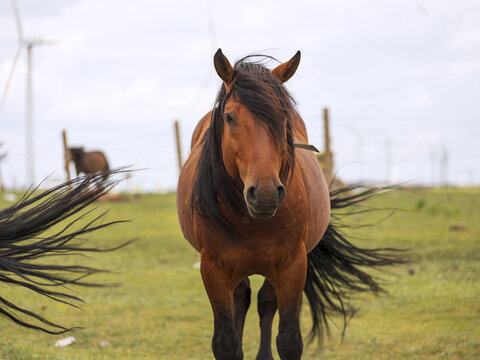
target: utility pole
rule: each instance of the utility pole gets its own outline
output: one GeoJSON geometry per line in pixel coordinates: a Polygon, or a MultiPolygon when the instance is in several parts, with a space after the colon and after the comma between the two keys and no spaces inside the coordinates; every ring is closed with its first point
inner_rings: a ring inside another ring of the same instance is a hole
{"type": "Polygon", "coordinates": [[[440,165],[440,182],[442,186],[447,186],[448,184],[448,154],[446,149],[445,144],[442,144],[441,152],[440,165]]]}
{"type": "Polygon", "coordinates": [[[363,147],[363,138],[361,134],[355,127],[351,125],[347,125],[346,127],[356,136],[357,140],[358,147],[357,151],[358,157],[358,180],[356,180],[360,183],[364,181],[364,174],[363,147]]]}
{"type": "Polygon", "coordinates": [[[431,171],[431,185],[433,186],[435,185],[436,171],[435,167],[436,163],[436,154],[433,145],[430,145],[430,153],[431,171]]]}
{"type": "Polygon", "coordinates": [[[442,147],[440,159],[440,184],[444,186],[448,186],[448,155],[446,147],[445,149],[445,144],[442,144],[442,147]]]}
{"type": "Polygon", "coordinates": [[[386,169],[386,182],[388,186],[391,182],[392,158],[392,153],[391,148],[392,142],[389,138],[385,138],[385,155],[386,165],[385,163],[386,169]]]}

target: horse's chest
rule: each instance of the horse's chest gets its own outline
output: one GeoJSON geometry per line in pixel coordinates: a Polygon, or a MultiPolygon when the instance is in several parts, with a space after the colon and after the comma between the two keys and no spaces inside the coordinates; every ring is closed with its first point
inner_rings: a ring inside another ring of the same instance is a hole
{"type": "Polygon", "coordinates": [[[267,244],[263,243],[263,245],[253,244],[253,246],[238,246],[230,249],[226,249],[220,254],[216,254],[217,260],[228,274],[230,278],[239,279],[255,274],[262,275],[268,278],[275,276],[276,272],[280,270],[283,265],[291,262],[291,258],[298,250],[302,245],[302,241],[288,242],[274,242],[267,244]]]}

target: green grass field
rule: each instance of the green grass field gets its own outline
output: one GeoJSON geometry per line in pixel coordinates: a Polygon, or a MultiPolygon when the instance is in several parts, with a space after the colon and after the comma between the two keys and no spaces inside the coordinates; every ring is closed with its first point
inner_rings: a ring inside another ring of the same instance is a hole
{"type": "MultiPolygon", "coordinates": [[[[80,326],[85,328],[73,333],[76,343],[64,348],[54,348],[55,341],[70,335],[53,336],[20,328],[4,318],[0,318],[0,359],[16,360],[43,359],[213,359],[210,344],[213,326],[210,306],[201,281],[199,270],[192,266],[199,258],[183,237],[178,226],[174,194],[164,195],[144,195],[129,202],[102,204],[99,210],[111,209],[107,219],[133,219],[131,223],[123,224],[92,234],[89,239],[95,245],[110,245],[134,238],[140,238],[135,244],[111,253],[97,254],[87,258],[74,257],[59,260],[92,265],[112,270],[114,274],[95,275],[97,282],[121,282],[122,287],[95,289],[78,288],[74,289],[85,301],[82,311],[53,302],[21,289],[0,285],[0,294],[16,304],[30,308],[55,321],[67,326],[80,326]]],[[[356,243],[364,247],[382,246],[412,249],[412,264],[395,268],[383,275],[389,295],[363,297],[354,302],[360,309],[347,328],[344,343],[340,344],[341,328],[333,326],[330,339],[321,347],[316,344],[305,347],[303,359],[480,359],[480,189],[450,189],[403,191],[383,194],[368,203],[373,207],[392,207],[402,209],[378,225],[349,232],[360,238],[356,243]]],[[[256,293],[263,279],[252,277],[254,296],[247,319],[244,340],[245,359],[254,359],[259,343],[258,317],[256,310],[256,293]]],[[[302,327],[305,336],[310,328],[309,309],[305,306],[302,315],[302,327]]],[[[370,221],[378,221],[384,214],[374,214],[370,221]]],[[[9,204],[0,201],[0,208],[9,204]]],[[[341,320],[335,319],[340,326],[341,320]]]]}

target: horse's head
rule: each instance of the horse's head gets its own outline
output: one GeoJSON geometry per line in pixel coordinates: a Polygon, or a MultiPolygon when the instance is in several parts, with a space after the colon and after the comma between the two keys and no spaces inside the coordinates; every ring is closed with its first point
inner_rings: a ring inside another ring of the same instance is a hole
{"type": "Polygon", "coordinates": [[[255,218],[268,218],[274,216],[279,206],[286,197],[285,181],[293,167],[293,145],[291,119],[296,114],[293,105],[294,101],[282,83],[286,81],[295,73],[300,61],[300,51],[292,59],[270,71],[258,63],[239,60],[233,68],[219,48],[214,58],[215,69],[224,83],[219,95],[220,100],[215,110],[219,128],[222,132],[221,137],[221,146],[222,156],[226,171],[238,183],[243,183],[243,195],[249,214],[255,218]]]}

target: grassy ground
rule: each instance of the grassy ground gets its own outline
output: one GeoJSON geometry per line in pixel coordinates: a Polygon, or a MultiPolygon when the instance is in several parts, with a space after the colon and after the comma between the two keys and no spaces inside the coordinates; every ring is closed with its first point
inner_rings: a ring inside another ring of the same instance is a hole
{"type": "MultiPolygon", "coordinates": [[[[67,348],[54,348],[54,342],[69,335],[52,336],[23,329],[0,317],[0,359],[16,360],[45,359],[214,359],[209,346],[213,327],[211,310],[197,269],[191,267],[199,258],[181,235],[176,215],[174,194],[166,195],[144,195],[134,201],[101,205],[102,209],[111,208],[109,219],[134,219],[134,221],[91,235],[90,241],[95,244],[110,244],[138,237],[138,242],[112,253],[95,255],[90,258],[70,258],[71,262],[92,264],[114,270],[115,274],[95,276],[97,281],[122,282],[122,287],[103,289],[76,289],[86,302],[81,311],[50,301],[16,288],[0,285],[0,294],[16,304],[30,308],[53,320],[68,326],[83,326],[83,330],[74,333],[75,343],[67,348]]],[[[389,296],[360,298],[355,304],[361,309],[348,325],[344,342],[340,345],[340,330],[332,326],[332,336],[321,349],[315,344],[305,348],[303,359],[480,359],[480,189],[450,189],[407,191],[385,194],[370,202],[372,206],[402,208],[389,219],[373,227],[362,229],[357,243],[364,247],[387,246],[412,249],[414,263],[396,269],[385,275],[389,296]],[[448,230],[455,224],[457,231],[448,230]]],[[[255,296],[247,318],[244,345],[245,359],[254,359],[259,342],[255,296]]],[[[310,325],[309,313],[306,307],[302,315],[302,326],[306,335],[310,325]]],[[[253,276],[252,281],[255,295],[263,279],[253,276]]],[[[7,202],[0,202],[0,207],[6,206],[7,202]]]]}

